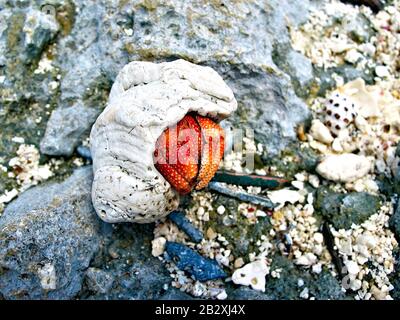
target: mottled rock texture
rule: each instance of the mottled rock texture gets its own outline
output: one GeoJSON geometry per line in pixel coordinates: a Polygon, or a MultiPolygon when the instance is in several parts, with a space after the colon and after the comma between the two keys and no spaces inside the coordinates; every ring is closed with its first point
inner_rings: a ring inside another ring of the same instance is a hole
{"type": "MultiPolygon", "coordinates": [[[[239,109],[228,125],[254,129],[256,139],[268,146],[262,160],[272,159],[296,139],[296,127],[309,118],[309,112],[304,102],[297,96],[305,97],[313,84],[313,71],[310,61],[290,48],[288,27],[297,25],[307,20],[309,10],[323,2],[318,0],[190,1],[136,0],[132,1],[100,0],[95,3],[81,0],[0,0],[0,156],[5,164],[14,156],[19,144],[10,141],[16,135],[24,138],[25,142],[41,148],[42,153],[52,156],[71,156],[105,106],[111,86],[119,70],[130,61],[141,60],[156,62],[170,61],[182,58],[198,64],[211,66],[219,73],[233,90],[239,103],[239,109]]],[[[0,219],[0,298],[12,299],[171,299],[188,297],[172,288],[164,291],[171,278],[162,263],[151,255],[152,225],[121,224],[114,226],[102,223],[95,215],[90,201],[91,167],[78,170],[64,182],[50,182],[27,191],[9,205],[0,219]]],[[[288,285],[272,281],[265,296],[244,288],[236,289],[231,296],[243,299],[265,299],[299,296],[295,281],[299,270],[288,266],[282,278],[291,280],[288,285]]],[[[242,229],[233,227],[241,217],[234,217],[233,221],[218,221],[216,230],[226,231],[229,239],[238,239],[235,254],[244,254],[254,246],[249,240],[249,235],[256,237],[270,229],[269,220],[242,229]]],[[[315,156],[302,150],[290,171],[298,171],[298,166],[314,168],[316,164],[315,156]]],[[[328,298],[340,298],[335,280],[330,278],[322,284],[328,298]]],[[[15,187],[15,180],[0,174],[0,192],[15,187]]],[[[237,207],[237,203],[222,199],[227,209],[237,207]]],[[[314,279],[310,278],[310,293],[323,297],[311,283],[314,279]]]]}
{"type": "Polygon", "coordinates": [[[317,192],[316,201],[314,205],[318,213],[323,217],[337,229],[347,229],[351,228],[352,224],[361,224],[372,215],[378,212],[380,205],[380,201],[379,197],[365,192],[354,192],[345,194],[333,192],[324,187],[320,187],[317,192]]]}
{"type": "Polygon", "coordinates": [[[5,298],[12,299],[67,299],[72,298],[80,291],[83,275],[95,253],[99,250],[102,239],[101,234],[102,224],[95,214],[90,201],[91,166],[77,171],[63,183],[54,183],[33,188],[25,192],[15,201],[8,206],[0,220],[0,291],[5,298]],[[53,281],[56,287],[50,290],[43,289],[41,270],[46,264],[54,267],[53,281]]]}
{"type": "MultiPolygon", "coordinates": [[[[111,85],[121,67],[131,60],[167,61],[183,58],[198,64],[209,65],[216,69],[234,90],[241,108],[232,123],[254,128],[258,140],[268,145],[268,154],[276,154],[295,138],[295,127],[310,116],[306,106],[295,94],[293,86],[306,88],[311,82],[313,71],[308,60],[292,50],[289,44],[288,28],[306,21],[309,10],[321,1],[266,1],[258,0],[249,2],[197,1],[171,1],[159,3],[153,0],[119,1],[98,1],[94,3],[81,0],[55,0],[50,2],[54,10],[47,14],[43,8],[49,1],[0,1],[0,8],[4,8],[0,13],[4,18],[0,24],[0,75],[4,74],[7,80],[3,89],[8,100],[18,104],[28,98],[47,100],[52,97],[58,108],[73,113],[71,106],[81,102],[86,108],[82,110],[82,118],[90,118],[92,108],[99,113],[103,108],[111,85]],[[34,66],[45,54],[49,55],[60,76],[58,89],[46,97],[46,89],[53,76],[46,75],[35,75],[34,79],[29,79],[35,67],[25,65],[27,61],[35,61],[34,66]],[[24,27],[28,23],[32,30],[32,42],[27,44],[28,33],[24,27]],[[28,16],[33,16],[35,21],[29,24],[28,16]],[[12,63],[16,59],[23,63],[12,63]]],[[[56,148],[46,147],[58,139],[52,134],[46,134],[42,143],[42,152],[52,155],[71,155],[71,148],[56,148]]],[[[74,147],[77,136],[83,137],[93,121],[81,121],[75,135],[69,135],[58,129],[60,135],[74,147]]],[[[57,122],[49,121],[47,132],[53,132],[57,122]]]]}
{"type": "Polygon", "coordinates": [[[102,222],[97,216],[92,206],[90,195],[90,188],[92,180],[92,168],[88,166],[77,170],[63,183],[50,183],[30,189],[9,205],[0,219],[0,294],[6,299],[143,299],[158,299],[164,292],[163,286],[171,281],[168,273],[160,261],[151,255],[151,245],[153,225],[141,225],[123,224],[114,226],[102,222]]]}

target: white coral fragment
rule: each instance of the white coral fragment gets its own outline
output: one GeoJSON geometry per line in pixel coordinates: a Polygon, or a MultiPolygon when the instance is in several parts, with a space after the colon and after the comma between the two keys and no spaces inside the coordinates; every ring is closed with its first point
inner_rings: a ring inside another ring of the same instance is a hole
{"type": "Polygon", "coordinates": [[[207,116],[219,121],[229,116],[237,107],[237,103],[231,90],[213,69],[196,65],[183,60],[157,64],[148,62],[131,62],[120,71],[111,90],[107,107],[98,118],[92,129],[90,138],[93,161],[94,179],[92,190],[92,201],[98,215],[107,222],[132,222],[145,223],[152,222],[165,216],[179,206],[179,195],[156,169],[153,163],[153,154],[157,139],[166,128],[176,124],[189,112],[196,112],[203,116],[207,116]]]}
{"type": "Polygon", "coordinates": [[[311,136],[315,139],[321,142],[329,145],[333,140],[333,138],[329,130],[320,120],[316,119],[314,119],[311,126],[310,131],[311,136]]]}
{"type": "Polygon", "coordinates": [[[346,84],[342,87],[340,89],[346,96],[350,97],[353,102],[357,105],[357,113],[365,118],[380,116],[379,103],[380,92],[375,92],[379,90],[372,90],[372,88],[367,88],[363,79],[358,78],[346,84]]]}
{"type": "Polygon", "coordinates": [[[268,192],[268,196],[271,201],[275,204],[279,204],[277,208],[275,208],[276,210],[284,206],[285,203],[289,203],[294,204],[302,200],[303,196],[298,192],[300,191],[285,189],[279,189],[281,190],[277,190],[268,192]]]}
{"type": "Polygon", "coordinates": [[[323,177],[329,180],[337,182],[352,182],[356,180],[365,176],[372,169],[371,161],[366,157],[350,153],[347,154],[333,155],[326,156],[316,168],[317,172],[323,177]]]}
{"type": "Polygon", "coordinates": [[[265,277],[269,272],[269,268],[264,260],[258,260],[247,264],[243,267],[235,271],[232,276],[232,281],[236,284],[248,286],[252,286],[252,289],[260,291],[265,292],[265,284],[266,282],[265,277]]]}
{"type": "Polygon", "coordinates": [[[157,237],[159,238],[155,238],[152,242],[152,255],[155,257],[159,256],[163,254],[165,250],[166,240],[164,237],[157,237]]]}

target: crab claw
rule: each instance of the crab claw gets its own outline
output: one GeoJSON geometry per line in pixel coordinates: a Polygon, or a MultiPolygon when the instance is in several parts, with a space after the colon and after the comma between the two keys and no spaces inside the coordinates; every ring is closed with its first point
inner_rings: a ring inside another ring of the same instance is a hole
{"type": "Polygon", "coordinates": [[[181,194],[186,194],[194,189],[198,190],[204,188],[213,177],[218,168],[224,152],[224,131],[219,125],[209,118],[193,113],[189,113],[174,126],[166,129],[157,140],[154,155],[154,164],[157,169],[172,186],[181,194]]]}

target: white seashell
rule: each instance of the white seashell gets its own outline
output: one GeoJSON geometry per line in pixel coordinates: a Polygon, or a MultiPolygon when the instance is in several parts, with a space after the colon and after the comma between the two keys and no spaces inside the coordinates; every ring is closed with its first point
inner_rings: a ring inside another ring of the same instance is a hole
{"type": "Polygon", "coordinates": [[[349,96],[356,106],[357,110],[357,114],[365,118],[376,117],[380,115],[379,104],[379,99],[381,90],[379,88],[371,91],[371,87],[366,87],[364,79],[358,78],[346,84],[340,88],[341,92],[347,96],[349,96]]]}
{"type": "Polygon", "coordinates": [[[329,180],[337,182],[352,182],[358,179],[363,177],[371,170],[372,166],[370,160],[366,157],[350,153],[346,154],[330,155],[324,158],[321,163],[317,166],[316,171],[323,177],[329,180]]]}
{"type": "Polygon", "coordinates": [[[333,140],[333,138],[331,134],[329,129],[319,120],[318,119],[314,119],[311,126],[310,131],[311,136],[315,139],[321,142],[329,145],[333,140]]]}
{"type": "Polygon", "coordinates": [[[325,124],[329,129],[334,136],[337,136],[342,129],[346,128],[349,124],[353,122],[356,115],[356,108],[354,103],[348,96],[335,92],[326,99],[325,104],[326,109],[325,112],[325,124]]]}
{"type": "Polygon", "coordinates": [[[232,276],[233,283],[252,287],[252,289],[265,292],[265,287],[266,281],[265,277],[269,272],[269,268],[264,260],[258,260],[247,264],[241,268],[236,270],[235,271],[232,276]]]}
{"type": "Polygon", "coordinates": [[[279,204],[278,205],[275,209],[276,210],[284,206],[284,204],[288,202],[289,203],[294,204],[298,202],[302,199],[302,195],[297,191],[284,188],[279,190],[269,191],[268,194],[269,199],[275,204],[279,204]]]}
{"type": "Polygon", "coordinates": [[[92,202],[97,213],[105,222],[129,222],[148,223],[163,217],[179,206],[179,195],[156,169],[153,163],[153,157],[156,141],[165,129],[179,122],[187,113],[192,111],[219,121],[229,116],[237,107],[237,103],[231,90],[213,69],[196,65],[183,60],[157,64],[148,62],[131,62],[120,71],[111,90],[108,105],[96,121],[92,129],[90,138],[93,161],[94,179],[92,190],[92,202]]]}

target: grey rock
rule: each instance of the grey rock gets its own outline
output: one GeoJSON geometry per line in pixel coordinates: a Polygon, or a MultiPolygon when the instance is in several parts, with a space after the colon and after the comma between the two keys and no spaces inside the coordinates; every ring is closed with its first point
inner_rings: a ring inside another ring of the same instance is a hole
{"type": "Polygon", "coordinates": [[[169,274],[162,263],[151,255],[151,243],[154,225],[139,225],[125,224],[113,225],[102,222],[97,216],[92,206],[90,194],[92,179],[92,166],[75,170],[72,176],[62,183],[50,183],[30,189],[22,194],[8,206],[0,219],[0,294],[7,299],[159,299],[164,292],[164,285],[169,285],[171,281],[169,274]]]}
{"type": "MultiPolygon", "coordinates": [[[[229,83],[234,89],[240,108],[232,121],[237,126],[242,127],[246,125],[255,129],[257,139],[268,146],[268,154],[272,156],[287,146],[289,142],[295,140],[295,127],[310,116],[308,110],[302,101],[296,97],[289,77],[276,66],[272,59],[273,43],[289,43],[287,20],[294,26],[305,21],[310,8],[317,6],[321,1],[270,1],[267,5],[261,0],[239,3],[213,3],[205,6],[176,1],[165,4],[138,0],[125,3],[118,1],[100,1],[94,5],[82,0],[76,0],[75,4],[80,9],[74,17],[74,23],[70,33],[59,40],[56,63],[65,74],[61,81],[61,90],[60,102],[61,107],[81,100],[85,105],[103,107],[106,100],[107,93],[117,73],[123,65],[132,60],[143,60],[162,61],[184,58],[199,64],[205,64],[214,67],[229,83]]],[[[310,69],[307,61],[298,54],[292,51],[288,57],[288,62],[295,70],[293,74],[302,83],[308,81],[310,69]]]]}
{"type": "Polygon", "coordinates": [[[309,293],[313,296],[320,300],[327,300],[344,299],[344,293],[342,292],[342,288],[340,283],[328,270],[323,270],[319,275],[314,278],[316,279],[312,281],[309,286],[309,293]]]}
{"type": "Polygon", "coordinates": [[[6,63],[6,59],[5,55],[7,51],[6,31],[8,27],[7,21],[11,15],[11,10],[0,10],[0,66],[4,67],[6,63]]]}
{"type": "Polygon", "coordinates": [[[336,86],[336,82],[332,75],[336,73],[337,74],[342,77],[345,83],[360,78],[364,79],[367,84],[373,84],[374,80],[374,71],[371,69],[367,69],[363,71],[356,68],[356,67],[346,64],[337,67],[333,67],[326,70],[322,68],[315,68],[314,72],[320,80],[319,85],[319,95],[325,95],[328,90],[333,90],[336,86]]]}
{"type": "Polygon", "coordinates": [[[49,92],[48,86],[50,82],[54,80],[52,75],[45,76],[32,73],[44,52],[55,40],[59,30],[59,25],[54,17],[44,14],[34,6],[30,7],[27,2],[24,6],[19,6],[11,2],[0,4],[0,48],[0,75],[5,78],[0,85],[0,105],[16,104],[21,107],[28,103],[42,102],[45,105],[51,98],[54,92],[49,92]]]}
{"type": "Polygon", "coordinates": [[[228,293],[228,300],[272,300],[274,299],[270,296],[262,292],[251,289],[248,287],[243,287],[245,286],[238,288],[228,293]]]}
{"type": "Polygon", "coordinates": [[[400,241],[400,206],[398,201],[396,209],[393,214],[390,218],[389,223],[390,227],[394,233],[397,240],[398,241],[400,241]]]}
{"type": "Polygon", "coordinates": [[[76,150],[79,155],[87,160],[92,161],[92,158],[90,148],[82,145],[79,145],[76,150]]]}
{"type": "MultiPolygon", "coordinates": [[[[219,70],[230,86],[233,90],[239,106],[238,110],[232,117],[228,119],[236,128],[240,128],[254,130],[255,139],[266,146],[266,154],[270,157],[276,155],[287,146],[290,142],[295,140],[296,136],[296,128],[298,124],[307,120],[310,115],[308,108],[303,101],[298,98],[295,93],[291,84],[289,76],[278,70],[275,66],[263,67],[240,65],[232,65],[219,66],[219,70]]],[[[216,63],[210,65],[217,69],[216,63]]]]}
{"type": "Polygon", "coordinates": [[[297,82],[298,82],[300,86],[308,86],[312,82],[314,78],[312,64],[310,60],[301,54],[293,50],[289,50],[287,56],[286,60],[288,65],[288,69],[284,71],[286,71],[290,76],[294,77],[297,82]]]}
{"type": "MultiPolygon", "coordinates": [[[[66,104],[70,101],[78,101],[90,96],[89,91],[92,90],[96,90],[96,88],[101,88],[101,84],[104,79],[102,72],[98,65],[93,63],[95,61],[102,58],[100,53],[94,45],[94,47],[90,47],[85,51],[81,53],[76,53],[72,55],[75,59],[74,62],[74,66],[71,67],[62,80],[61,85],[61,99],[62,105],[66,104]]],[[[62,68],[69,68],[69,65],[63,65],[62,68]]]]}
{"type": "Polygon", "coordinates": [[[195,299],[191,296],[179,290],[174,288],[170,288],[161,296],[159,300],[193,300],[195,299]]]}
{"type": "Polygon", "coordinates": [[[79,8],[79,12],[74,12],[72,29],[68,35],[60,39],[58,46],[59,53],[56,58],[56,63],[65,73],[61,81],[61,95],[60,99],[62,105],[68,104],[77,100],[93,100],[93,95],[100,99],[100,103],[104,104],[108,95],[101,91],[104,89],[107,93],[111,86],[112,82],[121,68],[129,61],[121,39],[125,33],[121,24],[126,16],[129,12],[120,7],[118,1],[99,1],[95,3],[91,3],[81,0],[74,1],[75,7],[79,8]]]}
{"type": "Polygon", "coordinates": [[[114,280],[113,276],[107,272],[96,268],[89,268],[86,273],[86,281],[88,290],[98,294],[103,294],[109,292],[110,289],[113,284],[114,280]]]}
{"type": "Polygon", "coordinates": [[[96,119],[99,111],[93,108],[85,107],[80,103],[74,104],[74,106],[66,108],[59,108],[53,111],[47,125],[46,131],[40,145],[40,151],[44,154],[56,156],[70,156],[74,151],[80,142],[83,135],[89,129],[96,119]]]}
{"type": "Polygon", "coordinates": [[[33,188],[23,193],[7,207],[0,221],[0,293],[7,299],[72,299],[80,290],[84,273],[94,255],[99,249],[102,239],[100,235],[102,222],[97,217],[91,205],[90,194],[92,175],[92,167],[85,167],[75,171],[73,175],[64,182],[60,183],[51,183],[33,188]]]}
{"type": "Polygon", "coordinates": [[[281,269],[280,277],[278,278],[267,277],[266,286],[266,294],[272,297],[272,299],[295,300],[302,299],[299,294],[306,288],[308,289],[309,295],[321,300],[334,299],[344,299],[344,294],[341,290],[341,286],[339,282],[329,271],[324,269],[319,275],[313,274],[306,270],[294,265],[293,262],[285,257],[278,255],[274,255],[270,270],[281,269]],[[299,279],[303,280],[303,285],[299,287],[299,279]]]}
{"type": "Polygon", "coordinates": [[[57,80],[57,68],[43,74],[34,72],[37,68],[40,58],[49,56],[51,45],[56,41],[59,30],[59,25],[55,18],[42,13],[34,1],[0,1],[0,76],[2,80],[0,84],[0,122],[2,126],[0,133],[0,157],[5,157],[5,163],[14,155],[17,147],[10,142],[12,138],[17,135],[25,138],[26,143],[38,145],[48,118],[47,112],[51,110],[57,97],[58,89],[52,86],[52,82],[57,80]]]}
{"type": "Polygon", "coordinates": [[[48,15],[40,11],[32,9],[29,9],[26,14],[24,29],[26,31],[23,45],[24,49],[22,51],[22,61],[27,64],[39,59],[43,50],[55,37],[59,29],[57,22],[55,20],[54,16],[48,15]]]}
{"type": "Polygon", "coordinates": [[[398,300],[400,300],[400,252],[399,248],[396,248],[393,253],[394,258],[395,256],[394,270],[389,276],[390,283],[394,286],[393,290],[389,292],[393,299],[398,300]]]}
{"type": "MultiPolygon", "coordinates": [[[[34,4],[10,1],[3,4],[6,8],[2,13],[7,21],[14,25],[13,32],[17,40],[25,24],[25,16],[41,17],[30,23],[34,30],[33,35],[34,41],[17,48],[5,57],[4,63],[8,65],[18,56],[22,62],[37,59],[51,42],[57,42],[57,53],[53,62],[59,69],[62,76],[60,83],[58,101],[59,109],[55,112],[65,114],[71,105],[77,104],[96,109],[98,114],[105,105],[110,87],[120,69],[130,60],[144,60],[161,61],[184,58],[199,64],[205,64],[214,67],[233,87],[239,103],[239,110],[231,122],[239,127],[250,127],[255,129],[256,139],[268,146],[267,154],[272,157],[288,146],[289,142],[295,140],[295,127],[309,117],[308,109],[302,101],[296,97],[290,79],[272,60],[273,45],[289,43],[288,22],[293,27],[305,21],[311,8],[318,6],[321,1],[280,1],[276,0],[265,3],[261,0],[239,3],[214,3],[204,6],[178,1],[155,5],[150,1],[139,0],[128,2],[100,0],[95,5],[82,0],[68,1],[58,0],[49,2],[37,0],[34,4]],[[55,18],[40,11],[43,4],[52,4],[57,12],[58,24],[55,18]]],[[[48,131],[52,133],[51,138],[47,133],[42,144],[42,151],[50,155],[71,155],[72,142],[61,143],[70,133],[54,129],[54,123],[50,120],[48,131]]],[[[13,97],[20,92],[28,93],[25,89],[32,87],[26,70],[19,66],[16,73],[9,68],[7,79],[8,87],[13,92],[5,91],[3,96],[13,97]],[[15,74],[24,81],[24,86],[16,86],[11,77],[15,74]]],[[[292,71],[290,76],[300,83],[308,82],[310,77],[309,62],[291,49],[286,59],[292,71]]],[[[93,121],[82,121],[74,134],[74,141],[84,139],[93,121]]],[[[1,24],[0,50],[7,47],[8,28],[1,24]]],[[[29,93],[46,100],[46,86],[40,90],[34,87],[29,93]]]]}
{"type": "Polygon", "coordinates": [[[45,47],[54,39],[59,29],[58,24],[53,16],[44,14],[39,10],[31,8],[25,9],[16,9],[12,10],[6,9],[0,13],[1,18],[0,31],[0,49],[2,49],[4,54],[1,58],[0,65],[10,64],[17,59],[24,64],[28,64],[37,61],[45,47]]]}
{"type": "Polygon", "coordinates": [[[316,198],[315,207],[318,213],[322,215],[330,223],[337,229],[349,229],[353,223],[356,224],[360,224],[366,220],[372,215],[378,211],[380,206],[380,201],[379,197],[374,195],[363,192],[356,192],[344,194],[332,192],[324,186],[318,189],[316,198]]]}
{"type": "Polygon", "coordinates": [[[112,234],[108,236],[106,243],[97,253],[90,266],[105,273],[113,279],[113,286],[102,286],[104,290],[100,291],[92,290],[90,284],[86,283],[79,295],[79,299],[99,299],[104,300],[127,299],[131,300],[158,299],[165,293],[164,287],[170,285],[171,278],[163,263],[158,259],[151,255],[151,241],[153,237],[154,224],[143,225],[126,223],[113,225],[113,229],[112,234]]]}
{"type": "Polygon", "coordinates": [[[292,49],[290,43],[284,44],[279,44],[275,46],[273,54],[273,59],[275,64],[282,70],[290,76],[296,94],[302,97],[306,97],[309,93],[310,88],[313,83],[315,78],[312,64],[310,60],[301,54],[297,52],[292,49]]]}

